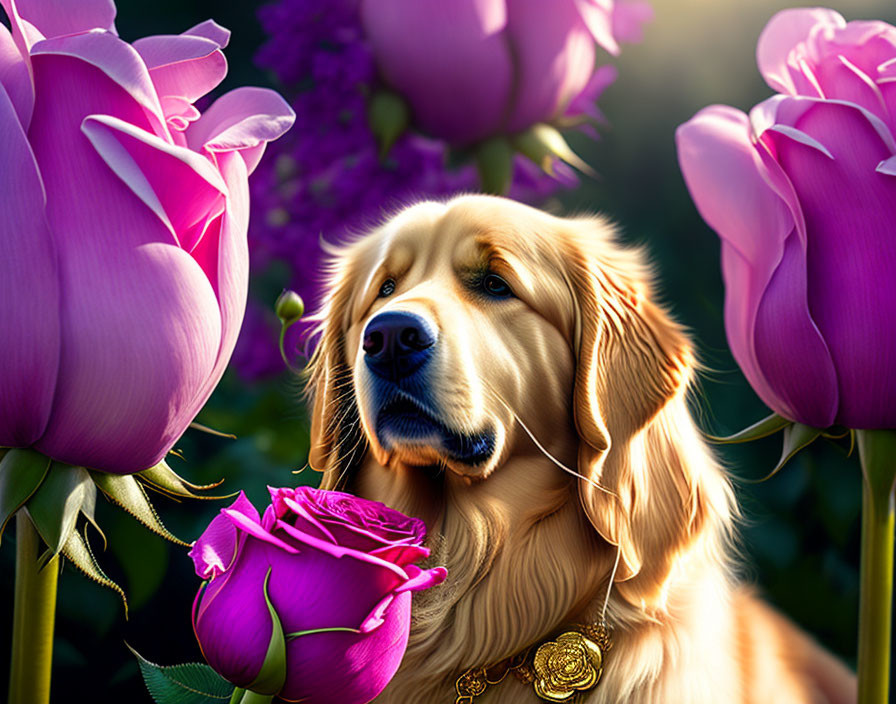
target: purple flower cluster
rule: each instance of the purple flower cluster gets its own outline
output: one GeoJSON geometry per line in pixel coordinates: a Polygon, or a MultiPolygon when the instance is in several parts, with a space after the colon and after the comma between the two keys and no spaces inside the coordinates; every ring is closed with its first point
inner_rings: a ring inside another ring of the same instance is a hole
{"type": "MultiPolygon", "coordinates": [[[[290,286],[302,296],[309,311],[317,307],[322,282],[320,238],[336,242],[346,233],[367,228],[407,202],[478,190],[478,178],[473,166],[450,167],[446,162],[445,144],[410,133],[398,140],[385,159],[380,159],[377,143],[367,124],[366,101],[376,80],[376,68],[361,27],[357,0],[280,0],[261,9],[258,16],[269,38],[255,58],[258,65],[275,73],[297,115],[295,127],[271,149],[252,178],[253,213],[249,237],[253,273],[261,277],[275,259],[290,264],[290,286]]],[[[283,369],[277,349],[278,324],[271,311],[273,300],[261,305],[250,303],[244,328],[232,361],[243,377],[254,378],[283,369]]],[[[577,180],[566,167],[557,168],[559,180],[547,177],[522,157],[517,158],[511,197],[534,202],[577,180]]],[[[297,357],[302,329],[296,324],[287,337],[287,354],[297,357]]]]}

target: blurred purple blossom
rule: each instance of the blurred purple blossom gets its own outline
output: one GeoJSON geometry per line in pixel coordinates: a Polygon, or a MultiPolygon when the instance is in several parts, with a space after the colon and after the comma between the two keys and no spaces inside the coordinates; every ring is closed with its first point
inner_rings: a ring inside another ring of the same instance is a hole
{"type": "MultiPolygon", "coordinates": [[[[301,295],[309,312],[318,308],[322,280],[320,238],[337,242],[346,235],[374,225],[407,202],[478,190],[478,177],[472,165],[452,166],[446,162],[446,144],[410,133],[399,139],[385,160],[379,159],[377,143],[367,124],[366,101],[376,81],[376,68],[361,27],[357,0],[281,0],[260,9],[258,18],[269,37],[256,56],[256,63],[275,74],[297,115],[295,127],[268,152],[251,181],[253,212],[249,235],[252,271],[261,278],[275,260],[287,262],[290,268],[290,287],[301,295]]],[[[278,326],[270,301],[251,303],[233,361],[242,376],[254,379],[283,369],[277,348],[278,326]]],[[[560,163],[552,179],[522,157],[517,157],[510,197],[536,203],[562,187],[574,187],[578,182],[570,169],[560,163]]],[[[593,102],[615,76],[615,69],[601,68],[581,97],[572,103],[568,114],[600,117],[593,102]]],[[[289,357],[301,357],[303,331],[301,322],[287,334],[286,350],[289,357]]]]}

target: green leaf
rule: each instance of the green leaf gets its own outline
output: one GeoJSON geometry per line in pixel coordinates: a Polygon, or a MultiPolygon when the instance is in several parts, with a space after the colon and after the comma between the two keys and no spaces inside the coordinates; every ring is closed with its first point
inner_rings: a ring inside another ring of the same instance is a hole
{"type": "Polygon", "coordinates": [[[762,479],[751,483],[760,483],[769,480],[778,473],[791,458],[814,441],[823,434],[823,430],[798,423],[793,423],[784,429],[784,440],[781,458],[775,468],[766,476],[762,479]]]}
{"type": "Polygon", "coordinates": [[[476,150],[476,162],[480,180],[480,185],[483,192],[498,195],[506,194],[512,180],[514,151],[509,141],[500,137],[496,137],[483,141],[476,150]]]}
{"type": "Polygon", "coordinates": [[[9,520],[18,510],[35,492],[44,480],[50,465],[50,459],[32,450],[16,448],[4,451],[0,464],[0,539],[9,520]]]}
{"type": "Polygon", "coordinates": [[[124,592],[119,585],[110,579],[99,566],[86,540],[77,531],[73,531],[62,549],[62,554],[84,574],[94,581],[116,592],[121,596],[124,606],[126,618],[128,610],[128,603],[124,592]]]}
{"type": "Polygon", "coordinates": [[[115,475],[98,472],[90,472],[91,476],[98,487],[109,499],[123,508],[145,526],[159,535],[175,543],[186,547],[190,544],[182,541],[167,530],[159,518],[140,483],[131,475],[115,475]]]}
{"type": "Polygon", "coordinates": [[[286,679],[286,642],[280,619],[269,598],[268,585],[272,569],[269,567],[263,586],[264,596],[272,621],[272,633],[265,659],[257,676],[246,689],[260,694],[277,695],[282,688],[286,679]]]}
{"type": "Polygon", "coordinates": [[[28,501],[25,507],[41,537],[53,554],[58,554],[66,543],[74,529],[76,521],[91,483],[89,473],[83,468],[53,461],[41,486],[28,501]]]}
{"type": "Polygon", "coordinates": [[[160,666],[145,659],[126,642],[126,645],[136,658],[148,691],[157,704],[211,704],[229,701],[234,690],[234,685],[227,681],[206,664],[194,663],[170,666],[160,666]]]}
{"type": "Polygon", "coordinates": [[[554,159],[558,158],[582,172],[592,177],[597,177],[596,172],[572,150],[560,132],[555,127],[543,123],[539,123],[514,137],[513,146],[548,174],[553,176],[554,170],[554,159]]]}
{"type": "Polygon", "coordinates": [[[772,414],[748,427],[731,435],[722,437],[710,435],[705,436],[711,441],[720,444],[735,444],[747,442],[767,437],[784,429],[794,422],[781,416],[776,413],[772,414]]]}
{"type": "Polygon", "coordinates": [[[223,481],[207,485],[196,485],[186,481],[170,468],[167,462],[163,461],[155,466],[134,475],[153,488],[173,496],[181,498],[190,498],[206,500],[213,500],[230,498],[236,496],[238,492],[225,495],[209,495],[196,493],[214,488],[220,485],[223,481]]]}

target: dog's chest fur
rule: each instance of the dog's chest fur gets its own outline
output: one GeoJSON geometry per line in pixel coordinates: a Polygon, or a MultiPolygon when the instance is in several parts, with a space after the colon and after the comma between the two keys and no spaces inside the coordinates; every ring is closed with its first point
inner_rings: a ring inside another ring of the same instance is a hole
{"type": "MultiPolygon", "coordinates": [[[[383,468],[369,460],[356,478],[356,488],[362,495],[385,502],[411,514],[425,515],[433,533],[431,563],[447,565],[450,578],[442,587],[415,595],[412,630],[406,657],[394,680],[376,702],[386,704],[453,704],[455,678],[469,667],[498,662],[542,641],[565,624],[597,619],[615,554],[593,531],[577,505],[574,485],[556,471],[540,471],[541,459],[516,457],[512,462],[532,464],[527,467],[508,467],[483,483],[471,486],[452,476],[426,477],[412,469],[383,468]],[[539,513],[521,514],[518,506],[541,506],[539,513]],[[520,473],[530,479],[525,483],[509,480],[520,473]],[[532,492],[530,497],[520,497],[518,492],[532,492]]],[[[689,577],[687,591],[696,604],[681,603],[675,613],[675,629],[661,624],[630,624],[631,630],[618,629],[601,683],[578,702],[621,702],[636,694],[637,702],[703,702],[738,701],[717,696],[731,683],[732,664],[711,639],[718,636],[720,619],[726,618],[727,583],[716,572],[689,577]],[[690,609],[704,614],[709,604],[718,604],[718,615],[706,622],[701,634],[699,621],[691,622],[690,609]],[[686,662],[694,652],[700,652],[700,669],[715,659],[714,666],[695,679],[686,662]],[[669,692],[692,692],[687,700],[666,697],[669,692]]],[[[476,700],[476,704],[539,702],[531,687],[511,676],[476,700]]],[[[611,608],[622,621],[632,616],[611,599],[611,608]]]]}

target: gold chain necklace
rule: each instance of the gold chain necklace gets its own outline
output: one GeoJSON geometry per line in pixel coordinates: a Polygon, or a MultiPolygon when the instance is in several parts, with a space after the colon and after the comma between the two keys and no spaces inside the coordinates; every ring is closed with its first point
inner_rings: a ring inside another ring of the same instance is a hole
{"type": "Polygon", "coordinates": [[[610,595],[620,561],[621,549],[617,546],[614,564],[611,572],[598,623],[578,625],[560,634],[553,640],[540,644],[533,652],[534,646],[511,658],[493,666],[472,668],[463,673],[455,682],[456,699],[454,704],[473,704],[475,698],[484,693],[489,686],[501,683],[511,671],[522,682],[533,685],[535,693],[542,700],[552,702],[571,702],[579,692],[590,690],[599,683],[606,655],[612,646],[609,628],[606,623],[606,616],[610,595]]]}
{"type": "Polygon", "coordinates": [[[514,657],[490,667],[470,668],[455,681],[456,698],[454,704],[473,704],[475,698],[483,694],[489,686],[499,684],[511,673],[524,683],[532,685],[537,696],[544,701],[555,702],[568,702],[579,692],[589,690],[599,683],[606,655],[611,647],[610,633],[604,621],[598,624],[579,625],[558,635],[555,639],[530,648],[514,657]]]}

